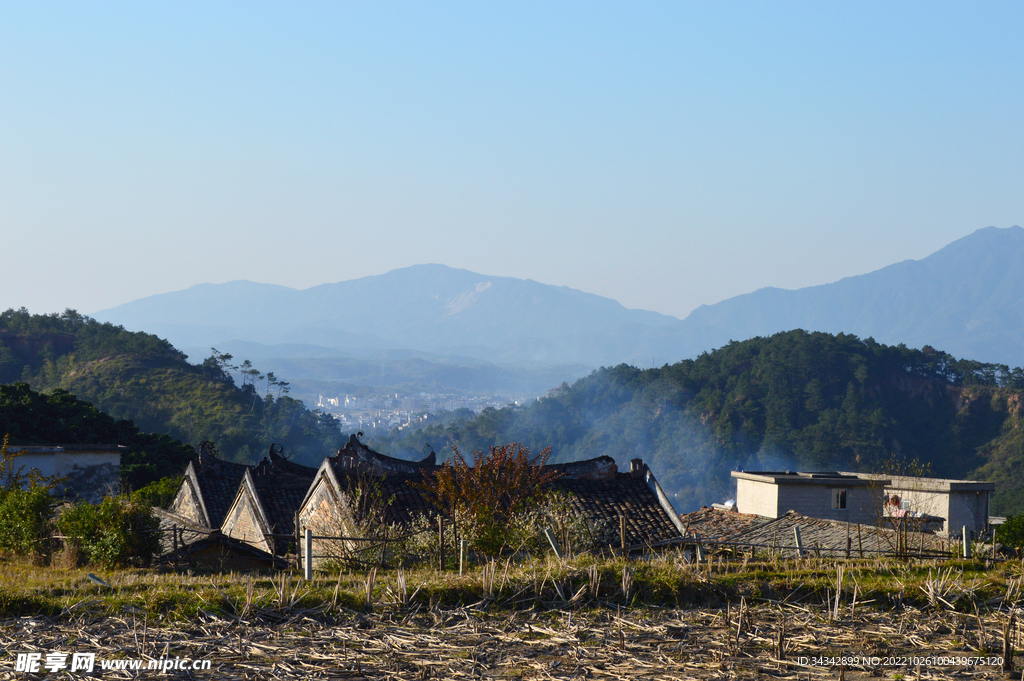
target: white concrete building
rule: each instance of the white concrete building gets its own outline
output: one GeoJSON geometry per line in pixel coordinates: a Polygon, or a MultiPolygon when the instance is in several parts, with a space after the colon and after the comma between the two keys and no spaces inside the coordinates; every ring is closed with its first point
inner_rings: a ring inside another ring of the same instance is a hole
{"type": "Polygon", "coordinates": [[[737,471],[732,473],[737,482],[736,510],[740,513],[754,514],[770,518],[777,518],[792,510],[805,516],[873,525],[878,524],[885,497],[883,484],[889,482],[866,479],[854,474],[831,472],[808,473],[787,471],[783,472],[764,471],[750,472],[737,471]]]}
{"type": "Polygon", "coordinates": [[[941,534],[959,538],[965,525],[973,532],[984,532],[988,523],[990,498],[995,483],[905,476],[888,476],[846,472],[804,472],[740,471],[731,473],[737,482],[736,511],[777,519],[791,510],[810,517],[874,525],[887,525],[905,517],[917,519],[929,526],[941,523],[941,534]]]}
{"type": "MultiPolygon", "coordinates": [[[[964,526],[973,532],[986,532],[990,510],[990,499],[995,483],[986,482],[904,476],[886,476],[885,492],[891,501],[888,508],[919,514],[923,513],[945,519],[941,533],[951,537],[960,537],[964,526]]],[[[876,481],[882,480],[882,476],[866,474],[853,474],[876,481]]]]}

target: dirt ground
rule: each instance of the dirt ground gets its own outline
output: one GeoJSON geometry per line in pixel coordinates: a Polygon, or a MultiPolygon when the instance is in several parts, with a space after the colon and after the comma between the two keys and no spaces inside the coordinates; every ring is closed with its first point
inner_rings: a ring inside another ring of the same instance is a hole
{"type": "Polygon", "coordinates": [[[126,611],[122,617],[94,617],[84,613],[76,619],[17,618],[0,621],[0,679],[83,678],[79,672],[29,673],[15,671],[17,653],[92,652],[99,658],[160,659],[186,658],[212,661],[209,671],[135,671],[95,669],[91,678],[324,679],[681,679],[956,678],[989,679],[1022,678],[1020,669],[1009,676],[997,665],[966,657],[1001,658],[1006,631],[1014,644],[1021,644],[1018,624],[1006,629],[1009,613],[997,611],[979,616],[946,609],[879,611],[869,606],[829,608],[823,606],[743,601],[722,609],[562,610],[514,612],[467,608],[429,611],[421,606],[406,611],[323,619],[314,613],[297,613],[285,618],[256,610],[244,619],[205,612],[192,622],[171,625],[150,623],[144,616],[126,611]]]}

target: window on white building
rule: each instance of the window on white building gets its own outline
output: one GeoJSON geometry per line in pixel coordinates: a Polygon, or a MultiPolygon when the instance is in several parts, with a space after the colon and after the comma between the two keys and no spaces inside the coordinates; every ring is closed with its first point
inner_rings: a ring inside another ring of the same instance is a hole
{"type": "Polygon", "coordinates": [[[847,507],[847,489],[834,489],[832,492],[832,508],[838,510],[845,510],[847,507]]]}

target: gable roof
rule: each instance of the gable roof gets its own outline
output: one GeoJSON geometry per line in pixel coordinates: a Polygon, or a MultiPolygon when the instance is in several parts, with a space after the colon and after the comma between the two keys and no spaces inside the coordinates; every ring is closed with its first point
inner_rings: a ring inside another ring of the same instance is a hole
{"type": "Polygon", "coordinates": [[[176,495],[175,503],[181,498],[185,487],[191,488],[199,506],[198,520],[208,527],[215,529],[220,527],[235,497],[244,474],[248,466],[227,461],[207,455],[189,463],[185,472],[181,487],[176,495]]]}
{"type": "Polygon", "coordinates": [[[613,477],[599,479],[575,478],[564,476],[548,484],[552,489],[569,493],[571,507],[586,519],[598,547],[620,548],[621,543],[619,517],[625,518],[625,538],[627,547],[643,547],[679,537],[681,533],[672,520],[673,511],[671,515],[659,504],[655,493],[641,475],[615,472],[613,477]]]}
{"type": "MultiPolygon", "coordinates": [[[[294,516],[314,479],[318,469],[298,464],[278,457],[274,459],[263,458],[259,464],[245,471],[243,483],[240,487],[239,494],[247,489],[253,496],[267,532],[276,535],[292,535],[295,529],[294,516]]],[[[281,537],[277,537],[270,543],[275,547],[275,553],[284,553],[290,541],[281,537]]]]}
{"type": "MultiPolygon", "coordinates": [[[[630,473],[619,473],[614,458],[604,456],[582,461],[548,465],[562,475],[547,486],[571,495],[570,506],[587,520],[598,546],[620,546],[619,516],[626,518],[626,542],[628,547],[640,547],[680,537],[683,526],[651,472],[639,459],[634,460],[630,473]]],[[[382,497],[390,502],[385,511],[385,523],[407,525],[417,516],[433,516],[437,512],[420,486],[428,475],[439,469],[433,452],[423,461],[404,461],[375,452],[352,436],[336,457],[328,457],[317,474],[326,476],[337,493],[367,484],[379,485],[382,497]]],[[[313,492],[312,484],[303,505],[313,492]]]]}

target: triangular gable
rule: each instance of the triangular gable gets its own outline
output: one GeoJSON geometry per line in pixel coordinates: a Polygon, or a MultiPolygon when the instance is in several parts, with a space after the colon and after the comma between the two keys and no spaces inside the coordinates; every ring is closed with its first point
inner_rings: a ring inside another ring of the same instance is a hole
{"type": "Polygon", "coordinates": [[[193,462],[189,462],[178,490],[169,507],[170,512],[208,528],[212,528],[210,517],[205,504],[193,462]]]}
{"type": "Polygon", "coordinates": [[[221,529],[225,535],[246,543],[268,552],[272,552],[274,542],[266,515],[255,486],[250,470],[246,469],[233,502],[227,512],[221,529]]]}

